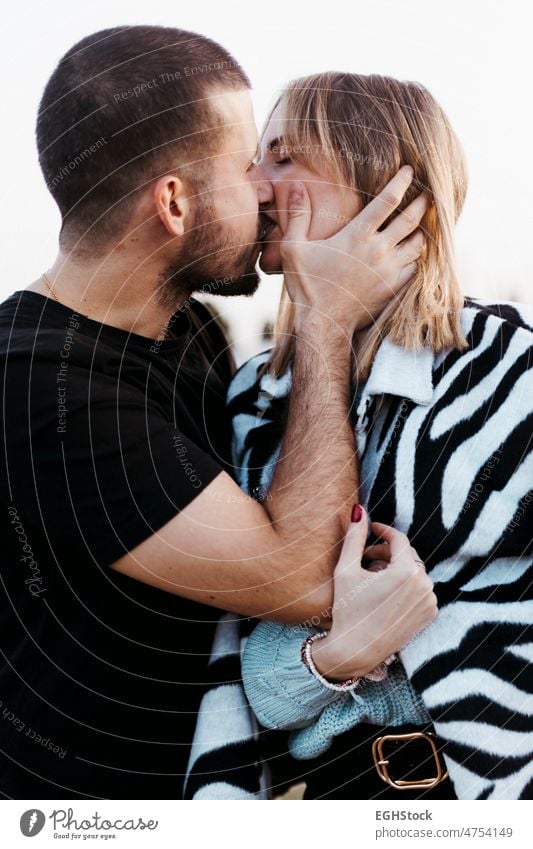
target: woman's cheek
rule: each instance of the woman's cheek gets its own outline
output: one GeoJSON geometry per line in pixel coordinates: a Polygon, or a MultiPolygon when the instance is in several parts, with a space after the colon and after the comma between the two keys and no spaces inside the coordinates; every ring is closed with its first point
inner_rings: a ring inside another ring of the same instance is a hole
{"type": "Polygon", "coordinates": [[[318,240],[327,239],[339,230],[341,225],[339,212],[340,208],[340,199],[329,183],[319,182],[315,182],[308,184],[308,189],[311,206],[311,218],[309,230],[309,238],[313,240],[318,240]]]}
{"type": "Polygon", "coordinates": [[[308,235],[310,240],[325,240],[334,234],[339,228],[335,222],[338,217],[337,213],[326,208],[317,202],[312,208],[312,212],[310,226],[308,235]]]}

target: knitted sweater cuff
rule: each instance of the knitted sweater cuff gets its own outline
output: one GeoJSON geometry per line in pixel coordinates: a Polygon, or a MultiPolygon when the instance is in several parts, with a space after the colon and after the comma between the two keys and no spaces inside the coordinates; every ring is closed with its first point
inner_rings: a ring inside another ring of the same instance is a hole
{"type": "Polygon", "coordinates": [[[315,720],[325,708],[339,698],[340,693],[327,688],[314,676],[301,660],[301,649],[303,641],[314,630],[301,626],[283,626],[278,623],[265,621],[258,625],[247,641],[242,662],[243,681],[247,697],[258,719],[265,727],[275,729],[291,729],[304,727],[315,720]]]}

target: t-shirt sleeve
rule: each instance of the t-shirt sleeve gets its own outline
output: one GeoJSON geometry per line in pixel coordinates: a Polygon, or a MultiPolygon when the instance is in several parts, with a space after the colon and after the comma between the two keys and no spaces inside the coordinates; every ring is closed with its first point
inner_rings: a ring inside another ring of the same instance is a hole
{"type": "Polygon", "coordinates": [[[57,444],[42,445],[37,466],[37,489],[48,494],[43,508],[45,524],[53,541],[54,534],[61,533],[61,549],[68,540],[75,551],[82,552],[101,566],[108,566],[154,533],[196,498],[223,469],[213,458],[165,418],[159,410],[135,401],[121,405],[119,415],[113,403],[100,402],[68,414],[64,433],[57,433],[57,444]]]}

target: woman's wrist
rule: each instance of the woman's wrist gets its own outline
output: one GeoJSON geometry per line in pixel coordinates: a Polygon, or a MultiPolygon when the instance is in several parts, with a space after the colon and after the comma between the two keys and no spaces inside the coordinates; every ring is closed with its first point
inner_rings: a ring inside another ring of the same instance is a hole
{"type": "Polygon", "coordinates": [[[324,638],[313,642],[310,648],[311,658],[320,675],[333,683],[341,682],[351,679],[364,677],[372,669],[375,664],[369,664],[361,657],[357,657],[347,652],[343,640],[330,631],[324,638]]]}
{"type": "Polygon", "coordinates": [[[301,659],[309,671],[320,684],[323,689],[338,691],[345,693],[356,689],[361,684],[361,677],[355,677],[339,680],[328,679],[322,675],[314,662],[311,652],[314,642],[323,640],[327,635],[327,630],[319,633],[308,635],[301,646],[301,659]]]}

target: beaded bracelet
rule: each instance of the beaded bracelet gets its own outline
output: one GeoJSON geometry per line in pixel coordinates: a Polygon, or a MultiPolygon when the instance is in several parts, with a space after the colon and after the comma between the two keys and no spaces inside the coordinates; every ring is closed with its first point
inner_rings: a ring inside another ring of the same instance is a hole
{"type": "Polygon", "coordinates": [[[301,659],[308,669],[321,684],[328,689],[336,691],[349,692],[353,690],[360,684],[362,680],[377,681],[382,681],[388,676],[388,666],[396,660],[397,656],[393,654],[389,656],[383,661],[363,676],[356,677],[338,682],[328,681],[318,670],[313,660],[311,652],[312,644],[317,640],[323,639],[328,634],[327,630],[313,635],[310,635],[303,641],[301,649],[301,659]]]}

